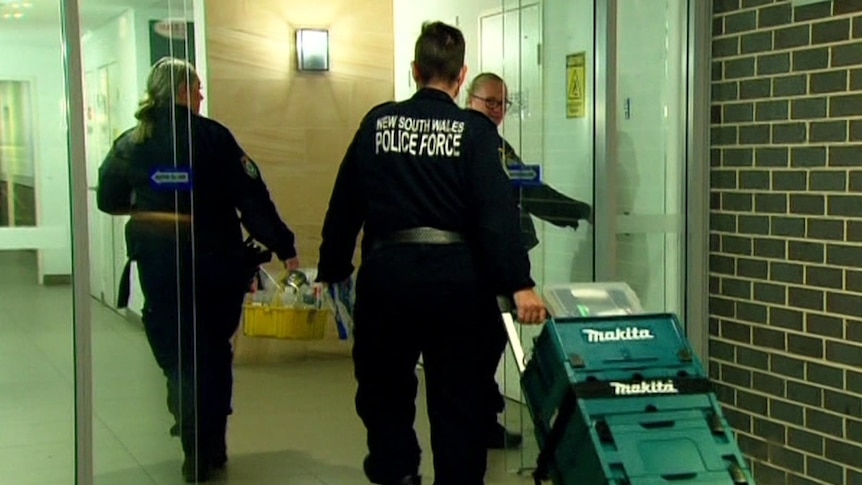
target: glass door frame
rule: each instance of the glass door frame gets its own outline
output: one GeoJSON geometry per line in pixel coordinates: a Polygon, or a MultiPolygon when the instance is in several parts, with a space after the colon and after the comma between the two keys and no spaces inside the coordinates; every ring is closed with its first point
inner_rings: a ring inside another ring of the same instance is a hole
{"type": "Polygon", "coordinates": [[[94,481],[93,453],[93,399],[92,376],[92,343],[88,214],[88,193],[85,138],[85,120],[81,32],[78,0],[61,0],[62,55],[65,78],[66,98],[65,112],[68,150],[70,162],[70,188],[72,251],[73,316],[75,411],[74,439],[75,443],[75,484],[88,485],[94,481]]]}
{"type": "MultiPolygon", "coordinates": [[[[685,326],[687,335],[698,354],[705,362],[708,358],[708,278],[709,156],[708,133],[711,12],[712,0],[687,0],[687,19],[686,46],[681,51],[684,78],[681,84],[687,88],[685,112],[686,139],[685,146],[686,167],[683,232],[684,255],[680,280],[683,310],[680,316],[685,326]]],[[[617,16],[618,0],[596,0],[595,4],[594,110],[594,191],[595,235],[594,269],[595,281],[614,281],[618,279],[616,264],[616,194],[618,189],[615,173],[617,154],[617,140],[616,131],[619,102],[617,98],[617,16]]]]}

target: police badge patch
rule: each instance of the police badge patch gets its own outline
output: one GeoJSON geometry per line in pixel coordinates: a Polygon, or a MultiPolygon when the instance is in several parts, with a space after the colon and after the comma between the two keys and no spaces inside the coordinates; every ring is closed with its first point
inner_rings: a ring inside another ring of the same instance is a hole
{"type": "Polygon", "coordinates": [[[241,162],[246,173],[250,178],[255,179],[259,177],[259,170],[251,159],[247,155],[242,155],[241,162]]]}

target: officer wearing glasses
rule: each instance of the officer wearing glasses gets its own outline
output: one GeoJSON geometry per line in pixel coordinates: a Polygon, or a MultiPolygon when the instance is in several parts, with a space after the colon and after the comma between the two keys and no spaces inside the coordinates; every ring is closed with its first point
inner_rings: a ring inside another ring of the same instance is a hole
{"type": "MultiPolygon", "coordinates": [[[[564,195],[545,184],[513,185],[514,196],[519,206],[522,243],[527,250],[531,249],[539,243],[531,216],[535,216],[559,227],[577,228],[580,220],[592,221],[592,209],[590,205],[564,195]]],[[[467,88],[467,108],[484,113],[498,126],[502,123],[506,113],[512,104],[507,95],[507,88],[503,79],[494,73],[486,72],[476,76],[467,88]]],[[[519,434],[510,432],[497,422],[497,414],[503,411],[505,402],[495,378],[495,373],[506,344],[505,340],[501,340],[496,343],[495,353],[489,356],[487,373],[489,377],[486,395],[489,402],[487,406],[494,409],[485,425],[485,438],[488,448],[499,449],[515,447],[521,444],[522,438],[519,434]]],[[[507,173],[514,170],[525,168],[525,164],[507,141],[501,138],[500,154],[503,166],[507,173]]]]}

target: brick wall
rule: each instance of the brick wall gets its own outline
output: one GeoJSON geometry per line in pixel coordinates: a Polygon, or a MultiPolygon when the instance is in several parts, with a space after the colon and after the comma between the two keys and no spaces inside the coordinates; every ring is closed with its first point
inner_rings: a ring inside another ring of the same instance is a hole
{"type": "Polygon", "coordinates": [[[834,0],[794,8],[789,1],[757,0],[714,0],[712,82],[710,262],[710,371],[743,450],[751,459],[758,484],[862,484],[862,0],[834,0]]]}

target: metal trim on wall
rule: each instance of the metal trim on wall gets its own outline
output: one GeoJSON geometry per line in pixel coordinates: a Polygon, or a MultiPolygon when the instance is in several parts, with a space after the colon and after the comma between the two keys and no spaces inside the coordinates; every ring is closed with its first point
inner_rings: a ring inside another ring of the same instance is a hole
{"type": "Polygon", "coordinates": [[[594,281],[614,281],[616,277],[615,235],[616,221],[616,180],[611,175],[617,162],[615,137],[616,117],[616,81],[617,41],[616,37],[617,21],[617,0],[596,0],[594,4],[595,14],[594,20],[595,52],[593,63],[594,81],[594,106],[593,110],[594,130],[594,187],[604,189],[604,193],[598,190],[594,191],[595,248],[603,251],[594,250],[594,281]]]}
{"type": "Polygon", "coordinates": [[[687,335],[695,350],[705,363],[709,359],[709,313],[708,309],[709,273],[709,186],[710,165],[709,134],[711,43],[711,24],[712,0],[688,0],[688,44],[686,49],[688,78],[687,112],[688,124],[686,147],[688,161],[686,231],[686,292],[685,318],[687,335]]]}
{"type": "Polygon", "coordinates": [[[88,210],[85,140],[83,72],[78,0],[63,0],[61,4],[63,56],[67,101],[66,107],[67,139],[70,164],[70,185],[73,289],[75,392],[75,484],[88,485],[93,483],[93,430],[92,415],[93,407],[92,390],[91,301],[90,296],[88,210]]]}

